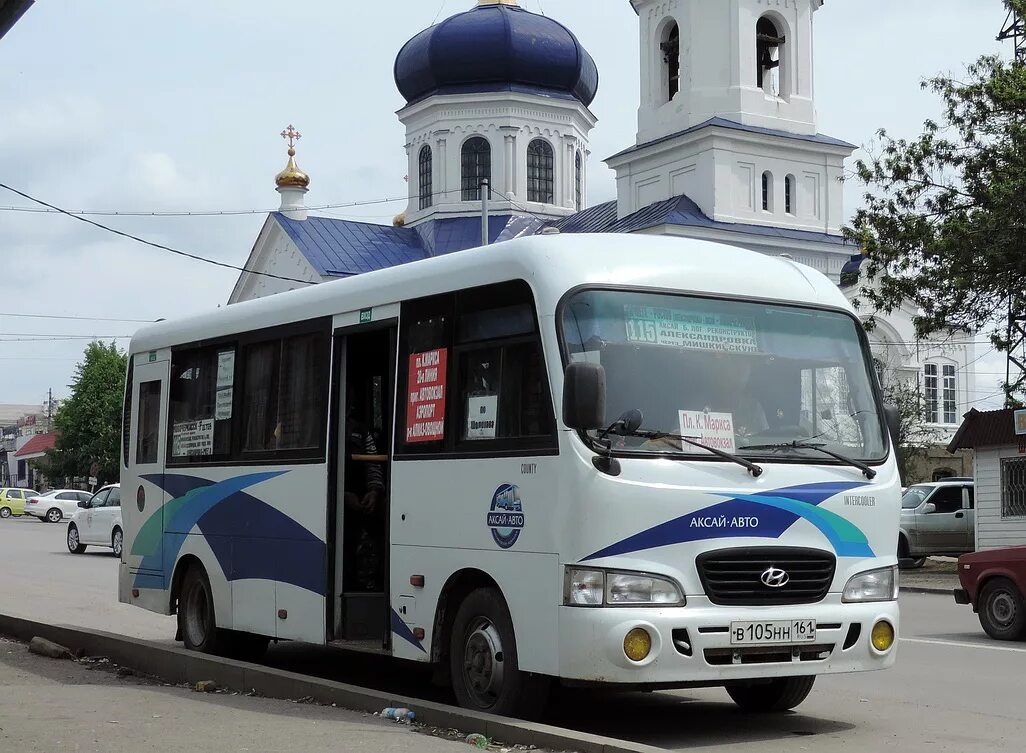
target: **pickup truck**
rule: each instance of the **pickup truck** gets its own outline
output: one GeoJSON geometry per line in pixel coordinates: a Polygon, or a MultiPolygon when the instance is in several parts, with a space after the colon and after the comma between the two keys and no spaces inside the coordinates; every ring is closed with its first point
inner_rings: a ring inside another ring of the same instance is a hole
{"type": "Polygon", "coordinates": [[[1017,546],[992,549],[965,554],[958,558],[958,573],[961,587],[954,590],[954,598],[957,603],[972,605],[985,632],[993,638],[1000,640],[1018,640],[1026,638],[1026,605],[1022,596],[1026,589],[1026,546],[1017,546]]]}

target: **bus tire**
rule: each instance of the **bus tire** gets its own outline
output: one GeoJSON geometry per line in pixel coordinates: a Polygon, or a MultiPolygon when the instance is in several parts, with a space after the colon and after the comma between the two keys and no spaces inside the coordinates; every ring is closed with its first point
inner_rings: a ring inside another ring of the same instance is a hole
{"type": "Polygon", "coordinates": [[[212,591],[205,570],[197,564],[192,564],[184,575],[178,599],[177,618],[178,628],[186,648],[198,652],[212,654],[217,653],[220,647],[220,635],[216,622],[212,591]]]}
{"type": "Polygon", "coordinates": [[[1019,590],[1010,579],[999,577],[987,581],[981,590],[978,605],[978,614],[981,625],[989,636],[997,640],[1018,640],[1026,636],[1026,605],[1019,590]]]}
{"type": "Polygon", "coordinates": [[[750,712],[763,713],[788,711],[800,705],[810,694],[815,680],[814,676],[777,678],[769,681],[731,684],[726,686],[727,693],[740,709],[750,712]]]}
{"type": "Polygon", "coordinates": [[[479,588],[469,593],[458,608],[451,631],[449,657],[453,691],[460,707],[501,715],[532,719],[540,716],[547,702],[550,679],[519,670],[516,641],[509,610],[500,592],[493,588],[479,588]]]}

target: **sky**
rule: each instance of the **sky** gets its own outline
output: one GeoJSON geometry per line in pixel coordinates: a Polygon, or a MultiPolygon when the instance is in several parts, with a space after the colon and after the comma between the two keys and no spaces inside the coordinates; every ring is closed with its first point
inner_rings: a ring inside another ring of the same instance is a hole
{"type": "MultiPolygon", "coordinates": [[[[235,265],[244,265],[267,211],[278,207],[273,178],[287,160],[280,131],[291,122],[303,133],[296,159],[312,179],[308,205],[374,201],[406,195],[404,132],[394,113],[404,104],[392,80],[393,58],[406,40],[435,21],[470,8],[472,0],[392,0],[386,3],[322,0],[289,3],[264,0],[207,0],[203,3],[125,0],[38,0],[0,43],[0,182],[66,209],[126,212],[260,210],[252,214],[226,217],[96,217],[92,219],[159,243],[235,265]]],[[[142,320],[176,317],[225,305],[238,272],[189,260],[121,238],[62,215],[9,211],[30,203],[0,188],[0,403],[42,403],[49,388],[64,398],[87,337],[129,336],[138,323],[11,317],[20,314],[142,320]]],[[[816,15],[816,94],[820,132],[861,145],[871,144],[878,129],[911,138],[926,118],[940,116],[938,100],[918,87],[924,76],[959,70],[983,53],[1011,54],[1009,44],[994,41],[1006,14],[998,0],[830,0],[816,15]]],[[[639,79],[638,20],[627,0],[520,0],[524,8],[556,18],[571,28],[598,63],[601,84],[592,109],[599,121],[591,139],[588,199],[593,204],[615,197],[613,174],[600,161],[635,142],[639,79]]],[[[406,206],[404,200],[333,210],[330,215],[386,223],[406,206]]],[[[993,352],[978,362],[977,400],[994,394],[1004,373],[1004,358],[993,352]]],[[[848,215],[860,206],[861,188],[851,180],[845,189],[848,215]]],[[[976,407],[999,407],[1000,398],[982,399],[976,407]]]]}

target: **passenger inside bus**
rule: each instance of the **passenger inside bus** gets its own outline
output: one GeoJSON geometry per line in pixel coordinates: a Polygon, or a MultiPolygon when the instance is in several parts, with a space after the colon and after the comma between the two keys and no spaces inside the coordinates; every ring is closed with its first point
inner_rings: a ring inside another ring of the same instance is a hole
{"type": "Polygon", "coordinates": [[[348,466],[345,474],[346,544],[355,555],[353,572],[349,574],[349,590],[372,592],[383,592],[383,548],[385,536],[385,482],[384,465],[380,460],[377,441],[372,431],[354,416],[353,406],[347,409],[346,429],[348,466]]]}

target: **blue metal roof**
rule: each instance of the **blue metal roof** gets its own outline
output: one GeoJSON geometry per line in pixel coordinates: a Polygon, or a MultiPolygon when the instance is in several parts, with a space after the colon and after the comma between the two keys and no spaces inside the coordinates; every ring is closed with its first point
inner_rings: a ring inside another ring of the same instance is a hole
{"type": "Polygon", "coordinates": [[[294,220],[277,211],[273,216],[319,274],[323,276],[347,276],[381,269],[425,258],[429,255],[418,233],[413,229],[388,226],[345,220],[310,216],[305,220],[294,220]]]}
{"type": "Polygon", "coordinates": [[[449,18],[421,32],[406,43],[396,58],[394,72],[397,87],[408,103],[457,87],[462,91],[492,91],[488,87],[498,84],[515,84],[570,94],[587,106],[593,101],[598,89],[598,70],[594,61],[570,30],[555,20],[509,5],[488,5],[477,7],[449,18]]]}
{"type": "Polygon", "coordinates": [[[605,160],[609,161],[633,153],[637,151],[712,127],[720,127],[755,134],[772,136],[794,140],[804,141],[826,145],[856,149],[856,146],[845,141],[821,134],[807,135],[793,133],[775,129],[746,125],[721,117],[714,117],[695,126],[645,143],[636,145],[617,153],[605,160]]]}
{"type": "Polygon", "coordinates": [[[621,219],[616,218],[616,201],[597,205],[553,224],[563,232],[573,233],[592,232],[629,233],[663,225],[673,225],[699,227],[755,235],[842,245],[847,241],[841,236],[818,232],[763,225],[723,222],[712,220],[685,194],[664,201],[655,203],[621,219]]]}
{"type": "Polygon", "coordinates": [[[582,233],[607,232],[608,228],[617,221],[617,201],[613,200],[593,206],[555,222],[550,225],[565,233],[582,233]]]}
{"type": "MultiPolygon", "coordinates": [[[[481,217],[457,217],[430,220],[416,226],[411,230],[419,235],[428,256],[437,256],[476,247],[481,245],[481,217]]],[[[506,228],[511,219],[511,215],[490,215],[489,220],[489,243],[495,242],[506,228]]]]}

